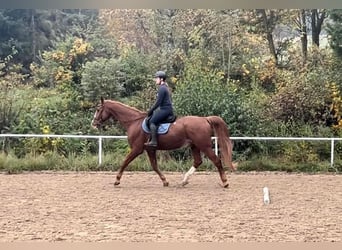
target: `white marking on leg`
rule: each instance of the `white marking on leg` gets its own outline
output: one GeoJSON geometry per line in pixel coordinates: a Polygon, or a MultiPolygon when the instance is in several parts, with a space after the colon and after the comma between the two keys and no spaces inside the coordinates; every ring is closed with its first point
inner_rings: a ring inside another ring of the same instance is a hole
{"type": "Polygon", "coordinates": [[[188,171],[189,172],[185,173],[183,181],[183,185],[185,182],[187,185],[189,177],[196,171],[196,168],[192,166],[188,171]]]}

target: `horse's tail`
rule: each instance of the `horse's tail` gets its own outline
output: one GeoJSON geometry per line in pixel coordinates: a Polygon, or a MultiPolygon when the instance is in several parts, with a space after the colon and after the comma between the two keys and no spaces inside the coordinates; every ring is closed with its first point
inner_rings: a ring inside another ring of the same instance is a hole
{"type": "Polygon", "coordinates": [[[226,124],[224,120],[221,118],[217,116],[208,116],[210,117],[206,117],[209,123],[213,128],[215,132],[215,134],[218,139],[218,143],[219,145],[222,158],[224,164],[230,168],[232,170],[236,170],[237,165],[232,162],[232,151],[233,147],[232,142],[230,138],[230,133],[226,124]]]}

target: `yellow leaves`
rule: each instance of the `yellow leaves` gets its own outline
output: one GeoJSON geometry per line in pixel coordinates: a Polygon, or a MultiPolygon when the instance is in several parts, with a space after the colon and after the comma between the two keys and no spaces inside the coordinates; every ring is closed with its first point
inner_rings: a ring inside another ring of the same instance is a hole
{"type": "Polygon", "coordinates": [[[51,145],[55,147],[58,145],[58,141],[55,139],[54,138],[51,142],[51,145]]]}
{"type": "Polygon", "coordinates": [[[225,75],[225,72],[221,71],[219,71],[215,74],[219,77],[220,80],[224,79],[225,75]]]}
{"type": "Polygon", "coordinates": [[[266,67],[270,67],[275,68],[276,67],[276,63],[274,58],[271,58],[267,60],[266,61],[265,65],[266,63],[266,67]]]}
{"type": "Polygon", "coordinates": [[[170,81],[176,84],[178,80],[178,78],[174,77],[169,78],[172,80],[170,81]]]}
{"type": "Polygon", "coordinates": [[[248,53],[250,50],[250,48],[246,47],[244,49],[243,47],[243,52],[248,53]]]}
{"type": "MultiPolygon", "coordinates": [[[[63,144],[63,139],[59,138],[53,138],[45,137],[38,140],[36,140],[36,144],[40,144],[40,151],[45,152],[46,152],[63,144]]],[[[46,135],[51,134],[51,130],[48,124],[41,127],[41,130],[44,135],[46,135]]]]}
{"type": "Polygon", "coordinates": [[[72,79],[72,75],[71,72],[70,72],[66,70],[61,66],[60,65],[57,69],[57,71],[55,73],[54,79],[56,82],[61,81],[70,81],[72,79]]]}
{"type": "Polygon", "coordinates": [[[61,51],[55,51],[57,52],[53,52],[51,56],[54,61],[59,62],[63,62],[65,57],[65,53],[61,51]]]}
{"type": "Polygon", "coordinates": [[[333,117],[337,120],[337,124],[332,127],[342,129],[342,97],[338,87],[336,84],[337,83],[332,83],[329,85],[331,92],[331,96],[332,102],[330,108],[331,112],[333,113],[333,117]]]}
{"type": "Polygon", "coordinates": [[[42,127],[41,130],[43,134],[49,134],[50,133],[50,129],[48,125],[46,125],[42,127]]]}
{"type": "Polygon", "coordinates": [[[248,41],[252,44],[258,44],[262,42],[263,38],[261,36],[253,34],[254,35],[250,35],[248,41]]]}
{"type": "Polygon", "coordinates": [[[38,64],[34,63],[31,63],[30,66],[30,70],[33,72],[37,71],[35,70],[39,68],[38,64]]]}
{"type": "Polygon", "coordinates": [[[247,68],[246,64],[243,64],[242,66],[242,70],[244,75],[249,75],[250,73],[250,72],[247,68]]]}
{"type": "Polygon", "coordinates": [[[74,40],[73,46],[70,52],[71,55],[85,55],[94,50],[92,46],[88,43],[83,40],[84,39],[78,38],[74,40]]]}
{"type": "Polygon", "coordinates": [[[80,104],[80,106],[83,108],[89,108],[93,106],[93,102],[84,100],[85,101],[81,101],[80,104]]]}
{"type": "Polygon", "coordinates": [[[338,124],[332,126],[333,128],[338,129],[342,129],[342,120],[341,118],[338,122],[338,124]]]}
{"type": "Polygon", "coordinates": [[[258,72],[258,76],[261,81],[272,81],[274,78],[276,74],[276,69],[277,71],[276,65],[274,59],[269,58],[259,64],[261,64],[261,68],[257,62],[254,67],[258,72]]]}
{"type": "Polygon", "coordinates": [[[123,58],[127,58],[130,54],[132,50],[133,46],[132,48],[131,45],[126,45],[128,44],[121,43],[120,45],[121,57],[123,58]]]}

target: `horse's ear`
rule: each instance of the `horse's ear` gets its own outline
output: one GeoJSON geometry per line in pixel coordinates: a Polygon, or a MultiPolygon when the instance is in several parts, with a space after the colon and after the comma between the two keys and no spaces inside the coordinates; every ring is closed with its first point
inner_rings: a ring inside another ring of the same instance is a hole
{"type": "Polygon", "coordinates": [[[104,103],[104,99],[101,95],[101,105],[105,104],[104,103]]]}

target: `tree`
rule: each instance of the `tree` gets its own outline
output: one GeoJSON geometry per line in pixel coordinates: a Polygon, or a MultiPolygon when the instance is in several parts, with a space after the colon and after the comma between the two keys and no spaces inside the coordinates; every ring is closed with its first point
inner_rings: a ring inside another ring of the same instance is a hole
{"type": "Polygon", "coordinates": [[[312,9],[311,12],[311,25],[312,39],[312,43],[318,47],[319,47],[320,43],[320,35],[322,28],[323,23],[327,16],[327,10],[323,9],[312,9]]]}
{"type": "Polygon", "coordinates": [[[293,27],[295,35],[299,35],[301,43],[301,51],[302,57],[301,61],[303,66],[306,64],[308,56],[308,22],[309,14],[308,10],[304,9],[292,9],[294,10],[289,10],[287,11],[285,16],[284,21],[287,22],[290,27],[293,27]]]}
{"type": "Polygon", "coordinates": [[[261,17],[265,34],[266,34],[266,39],[267,39],[271,55],[272,55],[276,63],[277,65],[278,63],[278,55],[277,55],[272,32],[273,32],[276,22],[275,22],[277,19],[278,18],[273,10],[269,10],[268,9],[267,14],[265,9],[259,9],[261,10],[257,10],[257,14],[261,14],[261,17]]]}
{"type": "Polygon", "coordinates": [[[244,10],[241,14],[240,22],[243,24],[248,26],[248,32],[250,32],[263,35],[267,41],[270,54],[277,66],[278,64],[278,51],[275,45],[273,34],[277,24],[280,22],[282,16],[283,10],[275,10],[257,9],[255,10],[244,10]]]}
{"type": "Polygon", "coordinates": [[[4,57],[10,53],[12,47],[14,46],[18,51],[17,55],[13,58],[13,63],[21,63],[23,66],[23,71],[27,73],[32,62],[39,62],[39,56],[41,52],[50,48],[53,47],[55,41],[59,39],[64,39],[68,34],[82,36],[87,28],[89,23],[97,17],[97,10],[62,10],[52,9],[48,10],[34,9],[4,9],[0,11],[0,57],[4,57]]]}
{"type": "Polygon", "coordinates": [[[306,19],[307,14],[305,9],[301,9],[297,11],[299,12],[298,18],[296,22],[297,23],[298,31],[300,32],[301,46],[303,60],[303,65],[305,64],[307,60],[308,44],[307,24],[307,17],[306,19]]]}
{"type": "Polygon", "coordinates": [[[327,24],[327,31],[330,37],[330,45],[333,50],[338,57],[342,59],[342,10],[338,9],[334,9],[336,10],[330,10],[329,13],[330,19],[328,23],[327,24]]]}
{"type": "Polygon", "coordinates": [[[99,58],[91,62],[86,63],[82,75],[82,79],[81,88],[84,99],[89,102],[96,103],[99,99],[102,96],[109,99],[114,99],[120,96],[123,89],[121,82],[119,79],[121,77],[121,73],[120,68],[121,68],[121,64],[120,60],[116,59],[111,59],[99,58]]]}

